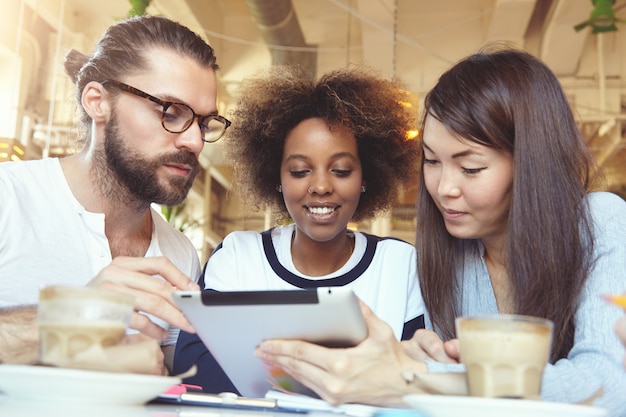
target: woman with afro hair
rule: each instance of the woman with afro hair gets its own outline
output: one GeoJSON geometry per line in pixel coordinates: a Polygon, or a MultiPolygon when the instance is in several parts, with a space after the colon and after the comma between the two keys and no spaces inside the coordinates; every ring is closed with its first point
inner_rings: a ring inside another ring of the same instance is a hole
{"type": "MultiPolygon", "coordinates": [[[[316,81],[298,66],[276,66],[242,83],[236,108],[232,114],[233,124],[225,138],[226,154],[234,164],[236,188],[247,203],[259,209],[272,209],[285,224],[260,233],[255,231],[231,232],[215,250],[206,265],[201,286],[218,291],[311,289],[319,287],[348,286],[381,319],[389,325],[389,332],[398,340],[409,339],[418,328],[424,328],[424,306],[416,273],[415,247],[403,241],[350,230],[347,223],[371,218],[390,208],[399,189],[416,176],[419,152],[416,141],[410,139],[408,133],[416,128],[417,118],[405,104],[409,94],[395,83],[384,79],[367,69],[354,67],[329,72],[316,81]]],[[[184,382],[201,385],[206,392],[237,391],[197,336],[182,332],[176,348],[174,372],[183,372],[195,364],[199,373],[184,382]]]]}

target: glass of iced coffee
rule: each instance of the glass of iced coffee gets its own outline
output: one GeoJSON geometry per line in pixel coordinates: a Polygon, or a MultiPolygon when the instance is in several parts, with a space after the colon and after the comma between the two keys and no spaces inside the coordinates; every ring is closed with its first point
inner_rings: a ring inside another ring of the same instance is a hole
{"type": "Polygon", "coordinates": [[[104,348],[118,344],[123,339],[133,311],[134,299],[132,295],[88,287],[50,286],[40,290],[38,310],[38,320],[40,339],[40,362],[58,366],[71,366],[73,359],[77,354],[95,346],[104,348]]]}
{"type": "Polygon", "coordinates": [[[456,319],[456,329],[459,342],[461,362],[465,365],[469,392],[471,396],[510,398],[538,399],[540,394],[542,375],[549,358],[552,337],[553,323],[549,320],[535,317],[518,315],[485,315],[487,316],[461,317],[456,319]]]}

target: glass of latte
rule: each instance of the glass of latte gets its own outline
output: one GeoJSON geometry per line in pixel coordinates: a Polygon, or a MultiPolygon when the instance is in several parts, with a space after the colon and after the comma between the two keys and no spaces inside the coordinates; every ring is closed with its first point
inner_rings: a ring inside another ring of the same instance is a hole
{"type": "Polygon", "coordinates": [[[542,375],[549,358],[552,338],[553,323],[549,320],[535,317],[518,315],[490,315],[488,316],[462,317],[456,318],[456,327],[459,344],[461,362],[465,365],[469,392],[471,396],[538,399],[540,394],[542,375]]]}
{"type": "Polygon", "coordinates": [[[70,366],[76,355],[90,348],[104,348],[118,344],[123,339],[133,311],[134,299],[131,295],[117,292],[88,287],[50,286],[40,289],[38,312],[38,320],[40,339],[40,362],[58,366],[70,366]]]}

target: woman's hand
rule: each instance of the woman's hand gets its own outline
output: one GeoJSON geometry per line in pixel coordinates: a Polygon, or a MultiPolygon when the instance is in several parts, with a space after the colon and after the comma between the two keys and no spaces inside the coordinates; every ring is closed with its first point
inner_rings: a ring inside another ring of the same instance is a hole
{"type": "Polygon", "coordinates": [[[411,339],[401,342],[406,353],[410,357],[415,360],[420,361],[432,360],[443,363],[458,363],[460,355],[458,342],[458,338],[449,341],[443,342],[435,332],[419,328],[411,339]]]}
{"type": "Polygon", "coordinates": [[[162,319],[171,325],[191,333],[196,332],[176,305],[171,296],[174,290],[195,290],[199,289],[198,285],[188,278],[165,257],[153,257],[149,258],[137,257],[117,257],[94,278],[87,285],[128,293],[135,297],[135,310],[129,327],[155,339],[162,340],[167,337],[167,331],[154,323],[139,311],[151,314],[162,319]],[[159,279],[154,276],[159,275],[164,279],[159,279]]]}
{"type": "Polygon", "coordinates": [[[303,341],[281,340],[272,340],[264,342],[257,348],[255,355],[271,366],[280,368],[301,383],[312,389],[322,398],[332,404],[349,403],[357,403],[383,405],[405,405],[402,400],[403,395],[415,391],[415,387],[410,388],[402,372],[427,372],[426,365],[411,359],[394,336],[390,327],[375,316],[365,304],[361,303],[361,309],[368,327],[368,337],[357,346],[352,348],[327,348],[303,341]]]}

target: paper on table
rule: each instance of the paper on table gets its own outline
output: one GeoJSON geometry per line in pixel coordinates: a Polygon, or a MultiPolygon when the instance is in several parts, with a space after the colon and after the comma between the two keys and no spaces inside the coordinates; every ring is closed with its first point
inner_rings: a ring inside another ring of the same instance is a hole
{"type": "MultiPolygon", "coordinates": [[[[323,400],[300,394],[287,393],[271,390],[266,393],[265,398],[276,400],[277,406],[280,408],[329,412],[342,414],[354,417],[369,417],[375,415],[383,410],[387,411],[396,409],[383,407],[378,407],[362,404],[344,404],[337,406],[333,406],[329,403],[323,400]]],[[[406,411],[406,409],[397,409],[399,410],[406,411]]]]}

